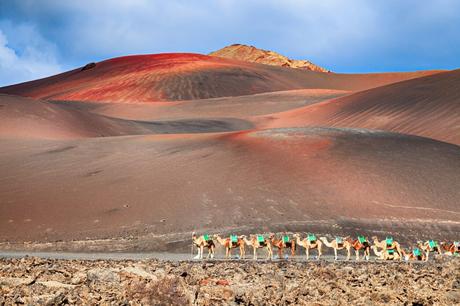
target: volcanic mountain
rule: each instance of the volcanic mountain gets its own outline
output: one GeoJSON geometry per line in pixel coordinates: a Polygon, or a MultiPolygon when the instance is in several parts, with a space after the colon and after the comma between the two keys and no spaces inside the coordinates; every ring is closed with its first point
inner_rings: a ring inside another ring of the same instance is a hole
{"type": "Polygon", "coordinates": [[[252,63],[196,54],[175,53],[166,54],[127,56],[89,64],[83,67],[54,76],[24,83],[0,88],[0,93],[52,100],[63,100],[131,103],[186,100],[248,95],[275,91],[299,89],[326,89],[356,91],[438,72],[432,71],[405,73],[360,74],[345,74],[323,73],[306,70],[286,68],[252,63]]]}
{"type": "Polygon", "coordinates": [[[304,60],[294,60],[275,52],[256,48],[257,47],[238,44],[234,44],[210,53],[209,55],[213,56],[244,61],[269,65],[293,68],[322,72],[330,72],[328,70],[312,63],[312,62],[304,60]]]}
{"type": "Polygon", "coordinates": [[[188,251],[192,231],[212,233],[256,233],[272,231],[296,231],[338,235],[376,234],[389,233],[397,239],[454,239],[460,232],[459,214],[460,150],[458,139],[459,98],[458,93],[459,71],[367,74],[338,74],[280,67],[202,55],[181,53],[122,57],[92,64],[52,77],[1,88],[0,103],[0,240],[2,248],[33,246],[52,249],[94,250],[104,240],[106,250],[149,251],[153,250],[188,251]],[[44,244],[20,244],[25,241],[48,242],[44,244]]]}

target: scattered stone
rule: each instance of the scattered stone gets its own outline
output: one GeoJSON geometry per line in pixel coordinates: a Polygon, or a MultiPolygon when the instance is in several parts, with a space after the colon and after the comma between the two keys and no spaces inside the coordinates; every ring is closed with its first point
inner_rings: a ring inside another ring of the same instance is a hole
{"type": "Polygon", "coordinates": [[[390,263],[363,262],[357,263],[301,262],[263,262],[241,261],[187,262],[173,262],[153,260],[138,261],[126,260],[58,260],[27,257],[20,259],[0,259],[0,305],[12,305],[16,304],[33,305],[185,305],[193,304],[198,305],[288,305],[379,305],[383,304],[420,305],[460,305],[459,278],[460,260],[453,258],[434,262],[408,264],[404,262],[390,263]]]}

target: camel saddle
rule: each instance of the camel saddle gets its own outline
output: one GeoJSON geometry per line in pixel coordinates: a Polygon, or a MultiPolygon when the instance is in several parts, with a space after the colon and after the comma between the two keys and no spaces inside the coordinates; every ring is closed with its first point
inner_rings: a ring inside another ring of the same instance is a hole
{"type": "Polygon", "coordinates": [[[206,242],[209,242],[207,241],[211,240],[208,234],[204,234],[203,237],[206,242]]]}
{"type": "Polygon", "coordinates": [[[437,242],[433,240],[430,240],[428,241],[430,249],[434,249],[437,248],[437,242]]]}
{"type": "Polygon", "coordinates": [[[236,235],[230,235],[230,242],[233,246],[234,245],[238,243],[238,236],[236,235]]]}
{"type": "Polygon", "coordinates": [[[413,254],[415,257],[419,257],[421,256],[421,252],[419,248],[414,248],[413,250],[413,254]]]}
{"type": "Polygon", "coordinates": [[[282,240],[284,243],[288,243],[290,240],[289,236],[285,235],[284,235],[282,239],[282,240]]]}
{"type": "Polygon", "coordinates": [[[387,247],[391,247],[393,244],[393,237],[387,237],[386,239],[386,243],[387,247]]]}
{"type": "Polygon", "coordinates": [[[341,237],[336,237],[335,239],[338,246],[339,247],[343,247],[344,241],[343,243],[343,238],[341,237]]]}
{"type": "Polygon", "coordinates": [[[264,246],[265,246],[265,237],[264,239],[263,235],[257,235],[257,240],[259,244],[259,245],[264,246]]]}
{"type": "Polygon", "coordinates": [[[311,242],[315,242],[317,239],[315,235],[313,234],[308,234],[308,240],[311,242]]]}
{"type": "Polygon", "coordinates": [[[358,236],[358,239],[359,243],[363,244],[368,241],[366,239],[364,236],[358,236]]]}

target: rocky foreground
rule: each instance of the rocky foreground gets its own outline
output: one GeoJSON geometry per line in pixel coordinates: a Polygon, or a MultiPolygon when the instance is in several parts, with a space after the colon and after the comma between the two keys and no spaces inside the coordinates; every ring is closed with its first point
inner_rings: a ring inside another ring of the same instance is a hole
{"type": "Polygon", "coordinates": [[[155,260],[137,261],[126,260],[120,261],[106,260],[102,261],[54,260],[29,257],[20,259],[0,259],[0,305],[24,304],[29,305],[64,305],[68,304],[93,305],[188,305],[233,305],[237,304],[250,305],[284,305],[288,304],[307,305],[324,305],[363,304],[370,305],[389,304],[422,305],[451,305],[460,303],[460,262],[458,258],[437,260],[427,263],[338,262],[255,262],[251,261],[181,262],[167,262],[155,260]]]}

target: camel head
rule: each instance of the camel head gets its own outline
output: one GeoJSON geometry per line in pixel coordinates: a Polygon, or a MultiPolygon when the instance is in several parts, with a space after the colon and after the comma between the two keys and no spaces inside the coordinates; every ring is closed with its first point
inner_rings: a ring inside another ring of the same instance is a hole
{"type": "Polygon", "coordinates": [[[270,233],[269,235],[269,239],[273,239],[275,236],[275,234],[274,233],[270,233]]]}
{"type": "Polygon", "coordinates": [[[296,237],[300,237],[300,234],[299,233],[295,233],[294,232],[293,237],[298,238],[296,237]]]}
{"type": "Polygon", "coordinates": [[[196,232],[192,232],[192,238],[196,238],[196,232]]]}
{"type": "Polygon", "coordinates": [[[377,236],[372,236],[371,238],[375,243],[377,241],[378,243],[379,240],[377,236]]]}

